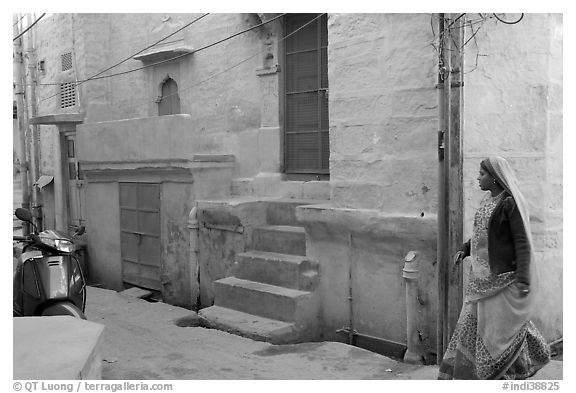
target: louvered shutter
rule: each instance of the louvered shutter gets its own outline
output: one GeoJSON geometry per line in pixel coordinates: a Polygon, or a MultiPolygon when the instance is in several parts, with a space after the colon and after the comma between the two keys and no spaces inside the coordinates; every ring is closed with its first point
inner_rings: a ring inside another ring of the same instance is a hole
{"type": "Polygon", "coordinates": [[[328,174],[329,168],[328,78],[327,73],[327,16],[324,15],[308,25],[302,27],[317,17],[317,14],[299,14],[286,16],[285,43],[285,167],[287,173],[328,174]]]}

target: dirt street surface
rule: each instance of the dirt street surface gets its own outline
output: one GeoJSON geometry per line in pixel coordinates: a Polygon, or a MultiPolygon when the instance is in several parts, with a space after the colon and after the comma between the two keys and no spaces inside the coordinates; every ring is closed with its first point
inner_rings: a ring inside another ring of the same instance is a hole
{"type": "MultiPolygon", "coordinates": [[[[125,296],[113,291],[88,287],[86,315],[89,320],[106,326],[102,348],[103,365],[102,378],[106,380],[176,380],[199,379],[209,380],[240,379],[334,380],[339,379],[395,379],[399,380],[416,379],[437,379],[437,366],[416,366],[405,364],[366,350],[335,342],[308,343],[277,346],[202,327],[179,327],[193,324],[197,319],[196,312],[162,303],[152,303],[139,299],[125,296]]],[[[562,362],[553,362],[538,373],[537,379],[562,379],[562,362]]]]}
{"type": "Polygon", "coordinates": [[[179,327],[174,323],[182,318],[192,321],[197,315],[189,310],[160,303],[150,303],[141,299],[129,298],[112,291],[89,287],[87,295],[86,315],[89,320],[106,325],[102,350],[103,362],[102,379],[126,379],[130,380],[163,379],[175,380],[194,379],[435,379],[436,367],[420,367],[404,364],[371,352],[341,343],[327,342],[277,346],[244,338],[219,331],[198,327],[179,327]]]}

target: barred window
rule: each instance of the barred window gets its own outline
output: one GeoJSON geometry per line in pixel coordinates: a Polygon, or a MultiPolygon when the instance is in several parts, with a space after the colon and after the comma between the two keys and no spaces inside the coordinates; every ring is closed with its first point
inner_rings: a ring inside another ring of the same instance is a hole
{"type": "Polygon", "coordinates": [[[60,95],[61,97],[60,108],[64,108],[71,107],[76,105],[76,84],[73,82],[68,82],[64,83],[60,83],[60,95]]]}
{"type": "Polygon", "coordinates": [[[66,71],[67,70],[72,69],[72,54],[73,53],[69,52],[61,55],[61,63],[62,71],[66,71]]]}

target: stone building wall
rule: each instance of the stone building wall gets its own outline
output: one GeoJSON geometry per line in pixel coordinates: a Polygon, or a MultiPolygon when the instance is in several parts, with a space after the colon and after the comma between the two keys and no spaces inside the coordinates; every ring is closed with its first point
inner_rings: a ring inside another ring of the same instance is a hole
{"type": "MultiPolygon", "coordinates": [[[[493,155],[499,155],[509,160],[516,172],[522,190],[530,204],[532,229],[534,244],[535,262],[544,264],[546,277],[540,277],[546,291],[538,302],[539,317],[537,323],[543,328],[546,337],[555,339],[562,336],[562,283],[563,271],[562,256],[563,190],[562,147],[562,29],[563,25],[562,14],[527,14],[519,24],[507,25],[491,20],[485,23],[471,42],[465,49],[464,127],[465,237],[469,237],[472,231],[473,214],[484,194],[478,189],[477,182],[479,163],[483,158],[493,155]]],[[[466,29],[469,38],[471,32],[466,29]]]]}
{"type": "MultiPolygon", "coordinates": [[[[78,86],[79,106],[68,109],[59,109],[58,99],[52,98],[42,101],[58,92],[58,86],[42,86],[39,90],[39,114],[81,111],[86,115],[84,123],[88,123],[157,116],[157,99],[162,79],[170,75],[178,84],[182,113],[191,115],[194,120],[191,131],[215,136],[223,146],[238,158],[236,169],[238,177],[255,176],[260,164],[256,149],[260,124],[261,93],[256,71],[262,64],[261,47],[262,30],[256,29],[215,46],[175,61],[158,65],[133,72],[128,71],[151,64],[131,58],[102,75],[127,72],[123,75],[89,81],[78,86]]],[[[198,18],[202,14],[54,14],[38,27],[38,60],[45,60],[46,71],[38,81],[49,83],[61,80],[65,75],[59,70],[60,54],[74,47],[74,79],[83,80],[127,58],[173,31],[198,18]]],[[[255,21],[246,14],[211,14],[186,28],[172,38],[180,40],[187,47],[198,49],[254,25],[255,21]]],[[[43,140],[43,152],[53,151],[53,126],[42,126],[43,140]]],[[[46,171],[50,171],[51,156],[48,152],[44,163],[46,171]]]]}
{"type": "Polygon", "coordinates": [[[436,81],[436,54],[430,45],[434,38],[430,26],[430,16],[425,14],[331,14],[328,22],[329,42],[328,65],[330,89],[330,166],[333,202],[338,205],[362,208],[373,208],[387,212],[405,214],[410,216],[435,215],[437,207],[437,138],[438,116],[436,81]]]}

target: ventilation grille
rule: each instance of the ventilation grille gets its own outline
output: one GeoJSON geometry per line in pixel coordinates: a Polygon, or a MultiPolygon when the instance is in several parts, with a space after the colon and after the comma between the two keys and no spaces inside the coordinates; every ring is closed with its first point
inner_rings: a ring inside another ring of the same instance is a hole
{"type": "Polygon", "coordinates": [[[65,83],[61,83],[60,86],[61,103],[60,106],[62,108],[72,107],[76,105],[76,86],[74,82],[69,82],[65,83]]]}
{"type": "Polygon", "coordinates": [[[62,71],[66,71],[67,70],[72,69],[72,54],[73,53],[69,52],[61,55],[61,61],[62,71]]]}

